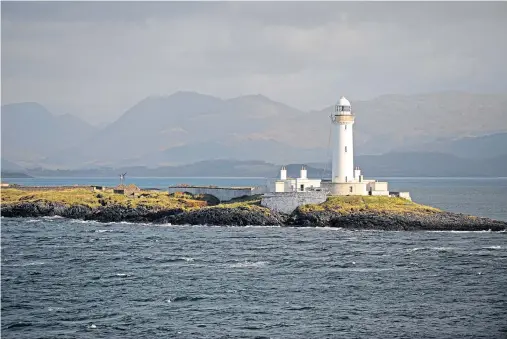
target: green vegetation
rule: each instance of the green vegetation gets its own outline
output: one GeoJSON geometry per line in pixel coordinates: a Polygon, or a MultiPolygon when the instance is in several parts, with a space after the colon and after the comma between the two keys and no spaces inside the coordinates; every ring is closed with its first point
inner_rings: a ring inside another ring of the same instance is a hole
{"type": "MultiPolygon", "coordinates": [[[[260,205],[261,195],[239,197],[227,202],[219,203],[215,197],[206,195],[194,195],[187,193],[177,193],[169,194],[163,191],[141,191],[135,196],[128,196],[113,193],[112,190],[104,191],[96,191],[86,188],[76,188],[61,190],[32,190],[11,188],[1,189],[1,205],[25,202],[50,202],[59,203],[69,206],[81,204],[94,208],[101,206],[108,206],[117,205],[134,208],[140,206],[163,209],[176,209],[191,210],[205,207],[216,208],[235,208],[253,211],[259,211],[269,215],[270,210],[260,205]]],[[[414,203],[405,199],[379,196],[330,196],[325,203],[304,205],[300,207],[300,212],[331,211],[343,214],[362,212],[389,213],[413,213],[418,214],[439,213],[439,209],[414,203]]]]}
{"type": "Polygon", "coordinates": [[[12,204],[24,202],[48,202],[59,203],[69,206],[81,204],[93,208],[101,206],[117,205],[134,208],[140,206],[164,209],[173,209],[180,208],[184,210],[189,210],[212,206],[219,208],[244,208],[250,210],[257,210],[270,211],[260,206],[261,195],[241,197],[228,202],[220,203],[216,197],[208,195],[194,195],[187,193],[175,193],[171,194],[161,191],[141,191],[135,197],[112,193],[112,190],[102,191],[93,191],[87,188],[76,188],[61,190],[32,190],[11,188],[1,189],[1,204],[12,204]]]}
{"type": "Polygon", "coordinates": [[[324,211],[332,211],[344,214],[348,214],[356,212],[394,213],[406,213],[425,214],[442,212],[439,209],[428,206],[418,204],[402,198],[379,196],[336,196],[327,198],[327,201],[321,204],[310,204],[299,207],[301,212],[324,211]]]}
{"type": "Polygon", "coordinates": [[[187,210],[207,206],[207,202],[202,200],[195,199],[184,194],[177,194],[170,195],[166,192],[158,191],[141,191],[136,197],[128,197],[121,194],[116,194],[111,191],[95,191],[85,188],[80,188],[61,190],[22,190],[13,188],[1,189],[1,204],[11,204],[23,202],[49,202],[60,203],[68,206],[80,204],[88,206],[92,208],[102,206],[115,205],[119,205],[127,207],[133,207],[142,206],[167,209],[181,208],[187,210]]]}

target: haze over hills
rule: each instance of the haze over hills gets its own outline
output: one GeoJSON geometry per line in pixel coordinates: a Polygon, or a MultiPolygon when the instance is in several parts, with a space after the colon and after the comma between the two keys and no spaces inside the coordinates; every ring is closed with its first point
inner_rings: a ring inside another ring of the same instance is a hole
{"type": "MultiPolygon", "coordinates": [[[[356,165],[360,166],[366,178],[377,177],[468,177],[497,177],[504,176],[507,171],[507,155],[486,159],[468,159],[440,153],[389,153],[384,155],[365,155],[356,157],[356,165]]],[[[280,165],[261,161],[245,161],[222,159],[217,159],[176,166],[164,166],[156,168],[149,168],[141,166],[110,167],[70,170],[52,170],[37,168],[16,172],[38,177],[113,177],[120,173],[127,172],[130,177],[260,177],[274,178],[279,176],[280,165]]],[[[315,178],[330,178],[330,164],[320,163],[307,164],[308,176],[315,178]]],[[[288,176],[298,177],[301,164],[287,164],[288,176]]],[[[17,177],[2,169],[2,177],[17,177]]]]}
{"type": "Polygon", "coordinates": [[[441,138],[434,141],[426,142],[420,144],[403,146],[397,149],[397,151],[404,152],[437,152],[451,154],[458,157],[468,158],[484,159],[501,156],[507,154],[507,133],[496,133],[488,135],[475,137],[467,137],[455,139],[441,138]]]}
{"type": "MultiPolygon", "coordinates": [[[[115,167],[142,166],[153,167],[188,164],[213,159],[248,160],[260,160],[275,164],[325,162],[327,158],[330,127],[329,118],[332,106],[319,111],[305,112],[260,95],[250,95],[226,100],[192,92],[177,92],[172,95],[146,98],[123,114],[118,120],[99,130],[72,116],[56,117],[36,103],[25,103],[2,106],[2,157],[28,168],[40,166],[50,168],[70,169],[106,166],[115,167]]],[[[352,101],[353,110],[356,115],[355,134],[355,150],[357,155],[378,154],[393,152],[427,152],[448,153],[460,157],[477,157],[490,158],[502,156],[507,142],[507,131],[507,95],[489,95],[454,92],[416,95],[388,95],[366,101],[352,101]],[[481,138],[461,139],[477,135],[481,138]],[[497,136],[485,136],[494,132],[497,136]]]]}
{"type": "Polygon", "coordinates": [[[42,162],[46,155],[63,150],[74,145],[79,145],[96,132],[95,128],[82,120],[70,114],[59,116],[52,115],[48,110],[38,103],[29,102],[15,104],[3,105],[1,109],[1,125],[2,157],[15,162],[31,164],[42,162]]]}

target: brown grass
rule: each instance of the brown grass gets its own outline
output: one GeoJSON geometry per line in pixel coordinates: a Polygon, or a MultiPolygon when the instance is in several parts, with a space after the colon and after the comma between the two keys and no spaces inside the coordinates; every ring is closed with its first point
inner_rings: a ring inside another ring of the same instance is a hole
{"type": "Polygon", "coordinates": [[[433,207],[418,204],[402,198],[381,196],[335,196],[333,197],[329,197],[323,204],[312,204],[301,206],[300,209],[302,212],[321,211],[333,211],[343,214],[347,214],[357,212],[394,213],[415,213],[424,214],[442,212],[438,209],[433,207]]]}

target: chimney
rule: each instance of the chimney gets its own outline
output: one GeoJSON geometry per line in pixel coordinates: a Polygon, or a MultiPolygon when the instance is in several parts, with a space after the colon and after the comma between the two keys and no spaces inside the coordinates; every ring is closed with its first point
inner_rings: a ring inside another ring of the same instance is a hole
{"type": "Polygon", "coordinates": [[[280,172],[280,180],[287,180],[287,171],[285,166],[282,166],[280,172]]]}
{"type": "Polygon", "coordinates": [[[300,179],[307,179],[307,170],[305,165],[303,165],[300,171],[300,179]]]}

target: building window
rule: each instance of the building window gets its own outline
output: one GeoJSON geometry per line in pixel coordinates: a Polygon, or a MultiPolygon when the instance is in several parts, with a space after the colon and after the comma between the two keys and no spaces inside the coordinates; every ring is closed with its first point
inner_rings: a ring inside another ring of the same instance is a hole
{"type": "Polygon", "coordinates": [[[300,187],[301,191],[304,191],[304,184],[301,184],[300,187]]]}
{"type": "Polygon", "coordinates": [[[353,191],[353,186],[350,186],[349,191],[350,192],[352,193],[353,191]]]}

